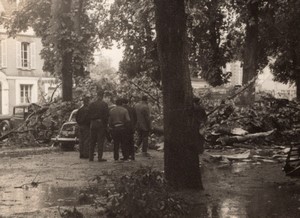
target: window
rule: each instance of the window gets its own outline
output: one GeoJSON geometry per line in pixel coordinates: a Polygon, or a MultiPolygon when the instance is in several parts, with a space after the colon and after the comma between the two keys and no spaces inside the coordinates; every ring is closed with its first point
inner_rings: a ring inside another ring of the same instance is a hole
{"type": "Polygon", "coordinates": [[[24,68],[28,68],[29,66],[29,43],[26,42],[22,42],[21,45],[21,67],[24,68]]]}
{"type": "Polygon", "coordinates": [[[17,55],[16,53],[17,61],[16,59],[17,64],[17,68],[28,69],[35,69],[35,43],[23,42],[17,42],[17,55]]]}
{"type": "Polygon", "coordinates": [[[20,103],[30,103],[32,99],[32,86],[34,85],[20,85],[20,103]]]}
{"type": "Polygon", "coordinates": [[[4,39],[0,41],[0,67],[2,67],[2,68],[7,66],[7,49],[6,40],[4,39]]]}

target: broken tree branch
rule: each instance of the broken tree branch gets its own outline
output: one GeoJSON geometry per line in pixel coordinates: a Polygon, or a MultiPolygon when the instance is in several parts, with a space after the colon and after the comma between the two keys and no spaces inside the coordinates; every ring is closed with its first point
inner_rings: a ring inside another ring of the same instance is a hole
{"type": "Polygon", "coordinates": [[[128,82],[130,83],[140,90],[141,91],[148,95],[155,103],[156,101],[156,104],[160,111],[160,106],[159,99],[158,99],[153,96],[152,96],[150,92],[142,88],[138,85],[131,81],[128,82]]]}
{"type": "Polygon", "coordinates": [[[277,130],[275,129],[271,130],[270,131],[257,133],[249,134],[241,136],[224,136],[217,139],[216,141],[222,143],[220,144],[224,145],[230,144],[238,142],[243,142],[252,139],[263,137],[269,136],[275,132],[277,130]]]}
{"type": "Polygon", "coordinates": [[[62,84],[63,83],[61,83],[57,85],[54,90],[51,96],[49,103],[50,103],[54,100],[53,99],[55,93],[62,84]]]}
{"type": "MultiPolygon", "coordinates": [[[[255,82],[258,77],[258,75],[256,75],[253,79],[248,82],[244,87],[240,87],[242,88],[236,93],[231,96],[228,97],[224,100],[232,100],[236,97],[242,93],[247,89],[255,82]]],[[[223,107],[224,104],[221,104],[218,106],[208,113],[207,112],[207,116],[209,116],[222,107],[223,107]]]]}

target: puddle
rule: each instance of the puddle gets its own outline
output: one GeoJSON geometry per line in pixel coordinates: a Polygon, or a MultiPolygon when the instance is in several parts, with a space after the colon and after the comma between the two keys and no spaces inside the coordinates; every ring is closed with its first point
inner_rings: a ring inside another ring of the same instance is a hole
{"type": "Polygon", "coordinates": [[[55,206],[69,206],[78,205],[77,198],[79,194],[79,188],[69,187],[57,187],[46,185],[40,185],[35,188],[31,187],[27,188],[10,188],[0,189],[0,215],[5,216],[9,216],[13,214],[18,213],[31,212],[39,210],[43,208],[55,206]]]}
{"type": "Polygon", "coordinates": [[[251,163],[243,162],[235,162],[237,163],[233,163],[231,166],[231,172],[234,173],[239,173],[247,170],[251,168],[252,166],[252,164],[251,163]]]}
{"type": "Polygon", "coordinates": [[[300,185],[288,186],[285,185],[281,186],[274,185],[273,187],[257,187],[253,188],[241,193],[228,193],[228,196],[224,196],[220,198],[218,202],[212,203],[207,203],[196,205],[189,217],[192,218],[198,217],[213,218],[256,218],[258,217],[269,218],[267,217],[278,218],[286,217],[291,218],[296,218],[300,217],[300,185]]]}

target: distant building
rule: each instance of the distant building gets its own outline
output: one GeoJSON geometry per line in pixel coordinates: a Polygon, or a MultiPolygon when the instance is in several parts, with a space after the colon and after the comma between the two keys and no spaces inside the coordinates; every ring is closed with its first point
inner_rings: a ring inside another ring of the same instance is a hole
{"type": "Polygon", "coordinates": [[[263,73],[259,75],[256,87],[256,92],[266,92],[271,94],[276,98],[283,98],[291,100],[295,98],[296,98],[296,89],[295,85],[291,84],[284,84],[279,82],[273,81],[274,77],[269,66],[268,66],[263,69],[263,73]]]}
{"type": "MultiPolygon", "coordinates": [[[[296,97],[296,87],[291,84],[284,84],[279,82],[275,82],[271,70],[269,66],[266,66],[263,70],[259,76],[256,85],[256,92],[266,92],[271,94],[277,98],[285,98],[291,100],[296,97]]],[[[222,86],[216,88],[212,88],[204,79],[196,78],[192,78],[192,85],[194,89],[198,89],[202,90],[209,89],[213,92],[217,91],[220,92],[225,89],[231,87],[238,85],[242,85],[243,70],[241,61],[235,61],[237,62],[227,63],[224,69],[225,72],[230,72],[232,75],[228,83],[222,86]]]]}
{"type": "MultiPolygon", "coordinates": [[[[36,37],[32,28],[25,32],[20,33],[14,38],[8,38],[6,31],[1,25],[0,27],[0,114],[7,114],[12,112],[13,105],[31,102],[39,102],[46,98],[50,97],[55,87],[55,79],[47,73],[42,70],[43,62],[39,54],[42,49],[42,44],[40,38],[36,37]]],[[[20,1],[4,0],[0,0],[0,13],[5,15],[7,17],[13,10],[17,10],[17,7],[20,1]]]]}
{"type": "Polygon", "coordinates": [[[240,61],[234,61],[236,62],[227,63],[225,69],[226,72],[230,72],[232,75],[229,80],[229,82],[224,86],[229,86],[242,85],[243,70],[242,65],[240,61]]]}
{"type": "Polygon", "coordinates": [[[191,78],[192,87],[195,89],[207,89],[212,87],[205,81],[205,80],[201,78],[197,78],[193,77],[194,78],[191,78]]]}

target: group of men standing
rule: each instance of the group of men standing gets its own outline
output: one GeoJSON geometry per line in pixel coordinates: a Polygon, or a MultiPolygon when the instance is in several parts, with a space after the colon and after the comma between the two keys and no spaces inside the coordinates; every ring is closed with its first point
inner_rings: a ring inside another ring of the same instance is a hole
{"type": "Polygon", "coordinates": [[[103,99],[104,93],[102,90],[97,92],[97,99],[93,102],[89,104],[89,98],[85,97],[83,100],[83,106],[78,111],[76,115],[76,120],[79,125],[79,148],[80,158],[88,158],[90,162],[94,160],[94,151],[97,144],[98,150],[98,161],[102,162],[107,160],[103,158],[103,149],[106,138],[112,137],[114,148],[114,160],[119,160],[119,150],[121,147],[122,155],[123,156],[120,160],[135,160],[134,134],[136,130],[138,134],[138,139],[136,143],[137,147],[142,146],[142,153],[145,157],[150,155],[147,153],[148,147],[148,138],[151,127],[150,116],[150,109],[149,109],[147,96],[143,96],[140,102],[133,107],[130,106],[128,99],[122,98],[117,98],[115,104],[117,105],[110,107],[103,99]]]}

